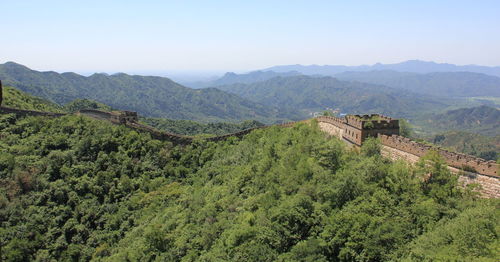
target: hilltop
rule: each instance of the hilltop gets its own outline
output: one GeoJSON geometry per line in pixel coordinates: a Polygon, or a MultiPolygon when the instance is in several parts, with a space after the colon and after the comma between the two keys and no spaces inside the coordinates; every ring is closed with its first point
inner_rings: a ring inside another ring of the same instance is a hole
{"type": "Polygon", "coordinates": [[[76,99],[90,99],[119,109],[136,111],[145,116],[178,119],[187,119],[205,122],[220,121],[234,121],[252,119],[269,123],[282,119],[296,119],[301,117],[293,113],[283,114],[272,107],[268,107],[228,93],[212,88],[194,90],[176,83],[167,78],[160,77],[129,75],[121,73],[112,75],[102,74],[94,74],[87,77],[72,73],[39,72],[12,62],[0,65],[0,77],[5,85],[10,85],[30,94],[44,98],[60,105],[70,102],[76,99]]]}
{"type": "Polygon", "coordinates": [[[30,95],[15,88],[7,86],[3,86],[3,99],[2,106],[20,109],[29,110],[39,111],[54,112],[63,112],[64,108],[61,106],[45,99],[30,95]]]}

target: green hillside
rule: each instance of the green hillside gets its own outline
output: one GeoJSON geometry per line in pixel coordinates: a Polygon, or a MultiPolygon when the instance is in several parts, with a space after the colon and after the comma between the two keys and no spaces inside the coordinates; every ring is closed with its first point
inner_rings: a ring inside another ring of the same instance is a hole
{"type": "Polygon", "coordinates": [[[87,99],[76,99],[64,105],[64,109],[69,112],[73,113],[74,112],[85,109],[90,109],[104,111],[112,111],[112,109],[110,106],[97,102],[87,99]]]}
{"type": "Polygon", "coordinates": [[[156,128],[160,130],[166,131],[171,133],[185,135],[197,135],[204,134],[217,135],[221,135],[233,133],[244,130],[257,127],[265,125],[257,121],[248,120],[238,123],[219,122],[215,123],[201,123],[193,121],[187,120],[174,120],[170,119],[148,118],[142,118],[141,121],[148,125],[156,128]]]}
{"type": "Polygon", "coordinates": [[[369,84],[340,81],[331,77],[292,76],[294,77],[278,77],[262,82],[247,84],[236,84],[218,87],[218,88],[262,104],[270,106],[276,106],[285,111],[299,110],[308,113],[316,111],[322,111],[328,108],[338,108],[345,113],[381,113],[398,117],[408,117],[420,114],[444,109],[453,103],[445,99],[438,99],[431,97],[418,95],[382,86],[377,86],[369,84]]]}
{"type": "Polygon", "coordinates": [[[214,87],[239,83],[247,84],[252,83],[265,81],[279,76],[284,77],[301,75],[297,72],[289,72],[279,73],[271,71],[255,71],[244,74],[237,74],[232,72],[228,72],[221,77],[217,79],[212,81],[193,83],[190,86],[198,88],[210,87],[214,87]]]}
{"type": "Polygon", "coordinates": [[[427,133],[433,133],[453,130],[456,131],[465,131],[492,136],[496,136],[500,134],[500,110],[496,108],[487,106],[478,106],[480,107],[464,108],[447,111],[443,113],[429,115],[425,115],[419,118],[415,122],[419,129],[423,130],[427,133]]]}
{"type": "Polygon", "coordinates": [[[451,149],[452,151],[461,152],[466,154],[473,155],[489,160],[497,160],[500,156],[500,137],[499,133],[494,137],[480,135],[476,133],[473,133],[461,131],[450,131],[438,134],[433,136],[428,139],[428,141],[434,144],[447,148],[451,149]]]}
{"type": "Polygon", "coordinates": [[[94,74],[88,77],[83,76],[73,73],[39,72],[12,62],[0,65],[0,78],[6,85],[10,85],[30,94],[41,97],[61,105],[68,103],[76,99],[88,99],[102,103],[118,109],[136,111],[144,116],[177,119],[187,119],[205,122],[222,121],[238,121],[252,119],[269,123],[281,119],[296,119],[301,117],[295,114],[283,114],[272,107],[268,107],[213,88],[197,90],[185,87],[174,82],[167,78],[131,75],[121,73],[112,75],[102,74],[94,74]]]}
{"type": "MultiPolygon", "coordinates": [[[[238,123],[226,122],[219,122],[203,123],[187,120],[179,120],[156,118],[141,117],[141,121],[146,124],[161,130],[176,134],[187,135],[200,135],[204,134],[211,135],[223,135],[265,125],[255,120],[249,120],[238,123]]],[[[20,109],[50,112],[55,112],[74,113],[83,109],[91,109],[105,111],[112,111],[111,107],[101,103],[86,99],[78,99],[66,104],[62,107],[56,104],[41,98],[35,97],[11,87],[4,87],[4,99],[3,104],[8,107],[20,109]]]]}
{"type": "Polygon", "coordinates": [[[14,108],[19,109],[40,111],[57,112],[62,112],[64,111],[62,107],[54,103],[48,101],[44,99],[38,97],[32,96],[12,87],[4,86],[3,89],[3,99],[2,106],[14,108]]]}
{"type": "Polygon", "coordinates": [[[254,131],[245,137],[217,143],[201,141],[187,147],[177,147],[124,127],[82,117],[70,116],[55,119],[40,117],[14,118],[10,115],[0,115],[0,259],[7,261],[364,261],[497,261],[500,221],[499,200],[476,199],[472,194],[458,187],[456,178],[434,157],[435,164],[422,163],[412,168],[401,162],[391,163],[380,156],[376,141],[369,142],[359,152],[347,149],[337,138],[328,138],[314,125],[301,124],[293,128],[276,127],[254,131]],[[421,178],[431,172],[430,180],[421,178]]]}

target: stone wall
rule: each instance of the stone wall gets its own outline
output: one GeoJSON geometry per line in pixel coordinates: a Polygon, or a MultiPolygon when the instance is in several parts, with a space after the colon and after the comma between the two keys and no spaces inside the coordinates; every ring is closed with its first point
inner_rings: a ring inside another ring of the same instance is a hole
{"type": "MultiPolygon", "coordinates": [[[[477,173],[464,171],[454,167],[448,166],[448,167],[452,173],[459,174],[459,183],[463,186],[470,184],[477,184],[481,186],[478,190],[482,197],[489,198],[500,198],[500,179],[497,177],[485,175],[477,173]]],[[[381,152],[382,155],[394,161],[398,160],[402,160],[410,164],[414,164],[419,161],[420,157],[411,153],[406,152],[386,145],[382,145],[381,152]]]]}
{"type": "Polygon", "coordinates": [[[346,119],[337,117],[329,116],[318,116],[316,118],[318,122],[328,123],[333,125],[339,128],[343,129],[345,126],[345,120],[346,119]]]}
{"type": "Polygon", "coordinates": [[[402,136],[394,135],[389,136],[381,134],[379,136],[382,145],[383,145],[421,157],[428,153],[431,149],[437,151],[444,159],[448,165],[457,168],[478,173],[485,175],[499,177],[498,170],[500,165],[493,161],[489,161],[479,158],[459,153],[451,152],[447,150],[416,142],[402,136]]]}
{"type": "Polygon", "coordinates": [[[111,121],[112,116],[111,113],[98,110],[86,109],[84,109],[77,112],[77,115],[84,115],[98,119],[102,120],[106,120],[111,121]]]}
{"type": "Polygon", "coordinates": [[[328,134],[336,137],[340,139],[342,139],[344,130],[341,128],[340,128],[337,126],[327,122],[322,122],[318,121],[319,128],[324,132],[328,134]]]}

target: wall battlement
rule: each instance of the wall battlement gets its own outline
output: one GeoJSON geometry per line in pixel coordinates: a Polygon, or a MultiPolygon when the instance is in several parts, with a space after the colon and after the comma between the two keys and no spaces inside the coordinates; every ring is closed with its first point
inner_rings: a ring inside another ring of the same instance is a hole
{"type": "Polygon", "coordinates": [[[332,116],[318,116],[316,119],[320,122],[324,122],[332,124],[340,128],[344,128],[345,126],[345,118],[341,118],[332,116]]]}
{"type": "Polygon", "coordinates": [[[374,114],[368,115],[350,115],[346,116],[346,124],[354,127],[360,129],[390,129],[399,128],[399,120],[395,119],[382,115],[378,114],[374,114]]]}
{"type": "Polygon", "coordinates": [[[489,161],[472,156],[454,152],[413,141],[407,138],[396,135],[387,136],[389,135],[380,134],[379,137],[382,145],[384,145],[399,150],[421,157],[428,153],[429,151],[434,150],[438,152],[443,158],[448,165],[462,170],[475,172],[480,174],[497,177],[500,177],[498,173],[500,165],[493,161],[489,161]]]}

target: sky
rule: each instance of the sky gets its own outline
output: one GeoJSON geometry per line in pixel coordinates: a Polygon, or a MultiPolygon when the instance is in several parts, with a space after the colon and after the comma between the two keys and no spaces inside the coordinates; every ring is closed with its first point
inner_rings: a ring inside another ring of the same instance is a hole
{"type": "Polygon", "coordinates": [[[0,63],[13,61],[37,70],[88,72],[222,72],[226,71],[241,72],[288,64],[355,65],[380,63],[395,63],[413,59],[460,64],[474,64],[492,66],[500,66],[500,0],[453,1],[441,0],[398,1],[377,0],[369,1],[270,0],[192,1],[158,1],[146,0],[136,1],[90,0],[80,1],[0,0],[0,33],[0,63]]]}

